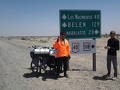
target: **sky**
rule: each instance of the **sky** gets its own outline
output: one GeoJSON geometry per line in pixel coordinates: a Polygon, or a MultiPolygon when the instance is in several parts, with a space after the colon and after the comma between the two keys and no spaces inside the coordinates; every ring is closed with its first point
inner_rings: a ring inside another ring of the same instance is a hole
{"type": "Polygon", "coordinates": [[[120,0],[0,0],[0,36],[55,36],[59,35],[60,28],[59,23],[59,10],[62,9],[68,9],[87,10],[101,10],[101,33],[104,34],[108,33],[112,30],[113,30],[120,34],[120,0]]]}

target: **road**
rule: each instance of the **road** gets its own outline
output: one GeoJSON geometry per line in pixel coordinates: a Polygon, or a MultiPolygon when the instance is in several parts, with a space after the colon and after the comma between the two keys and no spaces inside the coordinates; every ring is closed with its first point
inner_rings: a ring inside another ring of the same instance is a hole
{"type": "Polygon", "coordinates": [[[32,43],[22,40],[9,40],[1,39],[0,42],[0,90],[114,90],[119,90],[120,88],[120,84],[119,86],[120,80],[116,81],[108,80],[107,81],[103,80],[94,80],[93,77],[96,76],[100,76],[104,74],[105,74],[106,70],[105,69],[106,67],[104,63],[103,62],[105,58],[105,53],[103,57],[99,56],[104,53],[99,52],[97,52],[101,54],[97,55],[99,61],[97,63],[97,71],[95,72],[94,73],[91,69],[92,65],[89,63],[93,63],[88,59],[90,59],[89,55],[86,56],[86,60],[85,62],[85,57],[81,57],[81,59],[79,62],[79,56],[77,55],[72,57],[71,63],[70,64],[71,70],[68,72],[70,76],[69,78],[62,77],[58,79],[57,80],[51,77],[48,77],[46,81],[44,81],[42,80],[42,76],[37,77],[38,75],[33,74],[30,69],[30,65],[31,59],[29,55],[29,48],[28,48],[31,44],[32,43]]]}
{"type": "MultiPolygon", "coordinates": [[[[28,54],[29,54],[27,50],[28,49],[26,49],[18,44],[17,42],[17,45],[15,41],[14,43],[6,40],[2,41],[4,40],[0,41],[0,90],[24,90],[24,89],[28,90],[32,90],[31,87],[31,85],[27,86],[29,85],[26,85],[26,80],[27,79],[23,78],[23,74],[24,74],[27,68],[25,67],[28,66],[29,62],[29,60],[31,60],[28,54]]],[[[31,82],[32,84],[32,81],[31,82]]]]}

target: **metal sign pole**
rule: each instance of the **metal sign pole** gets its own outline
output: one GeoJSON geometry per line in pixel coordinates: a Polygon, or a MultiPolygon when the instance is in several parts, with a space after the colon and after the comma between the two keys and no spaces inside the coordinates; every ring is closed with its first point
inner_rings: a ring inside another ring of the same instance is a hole
{"type": "MultiPolygon", "coordinates": [[[[93,53],[93,71],[96,71],[96,53],[93,53]]],[[[92,40],[97,40],[95,38],[92,40]]]]}

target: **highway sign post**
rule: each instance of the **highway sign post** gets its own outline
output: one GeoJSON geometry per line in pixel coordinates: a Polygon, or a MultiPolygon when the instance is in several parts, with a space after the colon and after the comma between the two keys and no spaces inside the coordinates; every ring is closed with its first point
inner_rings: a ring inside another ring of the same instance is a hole
{"type": "MultiPolygon", "coordinates": [[[[61,10],[59,11],[60,25],[60,32],[66,32],[66,38],[71,39],[87,38],[92,38],[96,43],[96,38],[102,37],[101,36],[101,11],[99,10],[61,10]]],[[[80,53],[80,44],[78,41],[77,43],[73,43],[73,49],[72,47],[73,53],[80,53]]],[[[93,71],[96,71],[96,53],[93,53],[93,71]]],[[[83,43],[85,44],[84,46],[88,44],[89,43],[83,43]]],[[[87,48],[86,50],[88,50],[87,48]]]]}

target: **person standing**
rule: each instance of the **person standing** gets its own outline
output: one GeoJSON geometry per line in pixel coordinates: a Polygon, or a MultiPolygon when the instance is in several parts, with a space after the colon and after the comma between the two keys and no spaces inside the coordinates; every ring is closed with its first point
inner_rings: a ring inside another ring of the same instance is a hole
{"type": "Polygon", "coordinates": [[[57,40],[53,45],[53,47],[57,50],[56,54],[57,68],[57,75],[59,76],[62,64],[63,64],[64,72],[64,76],[67,77],[68,77],[67,71],[68,67],[68,63],[70,58],[70,47],[69,42],[66,38],[65,40],[65,34],[66,36],[65,32],[61,32],[60,35],[57,40]]]}
{"type": "Polygon", "coordinates": [[[107,67],[108,73],[105,75],[108,77],[110,77],[111,71],[111,62],[112,62],[114,70],[114,78],[117,78],[117,50],[119,50],[119,40],[115,38],[116,32],[115,31],[111,31],[110,34],[110,39],[108,39],[107,44],[108,45],[103,48],[107,49],[107,67]]]}

